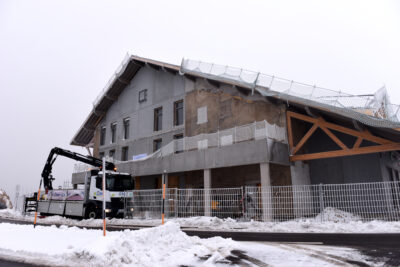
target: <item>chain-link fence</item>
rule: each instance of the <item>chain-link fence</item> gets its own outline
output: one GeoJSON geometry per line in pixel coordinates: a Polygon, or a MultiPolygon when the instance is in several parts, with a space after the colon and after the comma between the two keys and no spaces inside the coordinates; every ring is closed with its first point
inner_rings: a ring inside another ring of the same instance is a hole
{"type": "MultiPolygon", "coordinates": [[[[317,218],[322,221],[339,220],[360,220],[367,221],[377,219],[391,221],[400,221],[400,182],[377,182],[375,183],[331,184],[288,186],[273,186],[264,188],[251,186],[231,188],[193,189],[181,189],[171,188],[166,190],[165,211],[166,218],[181,218],[199,216],[213,216],[221,218],[232,218],[244,220],[271,221],[283,221],[301,218],[317,218]]],[[[125,209],[125,217],[130,217],[152,219],[161,218],[162,202],[162,189],[136,190],[130,192],[131,198],[126,198],[125,209]]]]}

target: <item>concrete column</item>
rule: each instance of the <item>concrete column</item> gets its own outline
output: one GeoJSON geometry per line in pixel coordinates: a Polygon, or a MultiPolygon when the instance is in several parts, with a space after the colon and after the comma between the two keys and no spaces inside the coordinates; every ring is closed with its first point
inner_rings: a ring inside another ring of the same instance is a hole
{"type": "Polygon", "coordinates": [[[211,170],[209,169],[204,169],[204,215],[207,216],[211,216],[211,196],[210,192],[211,184],[211,170]]]}
{"type": "Polygon", "coordinates": [[[312,193],[310,187],[304,187],[300,185],[311,185],[310,179],[310,175],[309,166],[301,161],[297,161],[292,163],[291,164],[290,169],[291,173],[291,177],[293,188],[293,201],[294,215],[297,217],[303,217],[309,215],[313,213],[312,200],[312,193]]]}
{"type": "Polygon", "coordinates": [[[270,172],[269,163],[260,163],[260,167],[261,187],[262,209],[262,217],[263,221],[272,221],[273,217],[272,202],[272,196],[271,187],[270,172]]]}

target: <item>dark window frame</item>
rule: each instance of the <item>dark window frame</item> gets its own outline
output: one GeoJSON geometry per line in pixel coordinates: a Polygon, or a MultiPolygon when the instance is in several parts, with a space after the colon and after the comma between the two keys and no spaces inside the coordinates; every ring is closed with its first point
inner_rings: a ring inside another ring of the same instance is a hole
{"type": "MultiPolygon", "coordinates": [[[[182,132],[181,134],[177,134],[173,136],[173,139],[176,140],[182,139],[184,138],[184,134],[182,132]]],[[[176,154],[182,153],[183,152],[183,148],[182,150],[176,150],[175,153],[176,154]]],[[[175,143],[175,147],[176,149],[176,145],[175,143]]]]}
{"type": "Polygon", "coordinates": [[[114,122],[110,124],[111,136],[111,143],[115,143],[116,142],[117,128],[117,124],[118,123],[114,122]]]}
{"type": "Polygon", "coordinates": [[[140,90],[139,93],[139,98],[138,96],[139,103],[146,102],[147,100],[147,89],[142,89],[144,90],[140,90]]]}
{"type": "Polygon", "coordinates": [[[162,105],[161,107],[155,108],[154,111],[154,131],[161,131],[162,129],[162,120],[163,114],[162,105]]]}
{"type": "Polygon", "coordinates": [[[153,142],[153,152],[154,152],[161,148],[162,146],[162,139],[160,138],[156,139],[154,139],[153,142]]]}
{"type": "Polygon", "coordinates": [[[123,148],[122,146],[121,153],[121,161],[128,161],[129,155],[129,146],[124,146],[123,148]]]}
{"type": "Polygon", "coordinates": [[[129,126],[130,128],[130,119],[128,116],[127,118],[123,119],[123,132],[124,130],[123,134],[124,140],[125,140],[129,139],[130,131],[129,126]]]}
{"type": "Polygon", "coordinates": [[[184,110],[183,99],[175,102],[174,103],[174,126],[178,126],[183,124],[184,122],[184,110]],[[180,116],[179,117],[179,112],[181,112],[180,116]]]}
{"type": "Polygon", "coordinates": [[[105,145],[106,135],[106,127],[104,126],[103,125],[100,129],[100,146],[105,145]]]}

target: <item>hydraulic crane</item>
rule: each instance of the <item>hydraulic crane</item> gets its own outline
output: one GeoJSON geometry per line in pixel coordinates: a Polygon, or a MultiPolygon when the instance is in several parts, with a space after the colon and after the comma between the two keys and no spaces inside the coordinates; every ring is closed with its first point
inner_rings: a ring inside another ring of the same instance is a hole
{"type": "MultiPolygon", "coordinates": [[[[74,152],[56,147],[54,147],[50,152],[45,165],[41,174],[46,192],[53,189],[52,182],[54,179],[52,176],[52,167],[58,155],[91,165],[95,167],[102,168],[102,160],[91,156],[87,156],[74,152]]],[[[106,170],[115,171],[116,169],[114,163],[106,161],[105,168],[106,170]]]]}

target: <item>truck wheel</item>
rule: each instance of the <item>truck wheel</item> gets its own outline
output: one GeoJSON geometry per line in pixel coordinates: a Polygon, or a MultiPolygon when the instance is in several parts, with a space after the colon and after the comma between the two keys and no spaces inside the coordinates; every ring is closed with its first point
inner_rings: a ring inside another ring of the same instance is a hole
{"type": "Polygon", "coordinates": [[[88,207],[85,213],[85,218],[88,219],[96,219],[98,217],[97,214],[97,213],[94,207],[88,207]]]}

